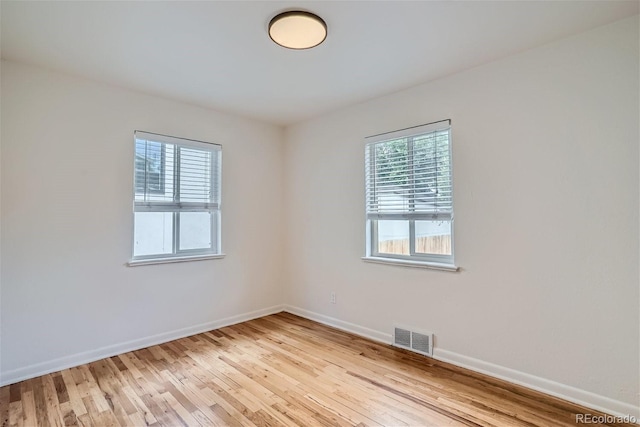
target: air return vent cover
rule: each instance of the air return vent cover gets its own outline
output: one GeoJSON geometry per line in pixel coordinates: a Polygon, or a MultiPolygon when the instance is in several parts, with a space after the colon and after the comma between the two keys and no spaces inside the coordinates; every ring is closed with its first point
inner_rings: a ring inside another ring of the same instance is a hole
{"type": "Polygon", "coordinates": [[[433,356],[433,333],[427,333],[399,326],[394,327],[393,345],[399,347],[421,354],[428,356],[433,356]]]}

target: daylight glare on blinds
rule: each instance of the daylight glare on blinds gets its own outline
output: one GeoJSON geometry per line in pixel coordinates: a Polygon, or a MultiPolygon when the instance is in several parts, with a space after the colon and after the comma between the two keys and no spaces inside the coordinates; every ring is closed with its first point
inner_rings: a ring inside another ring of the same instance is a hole
{"type": "Polygon", "coordinates": [[[411,132],[396,132],[377,138],[366,145],[366,163],[365,167],[366,191],[366,211],[368,219],[404,219],[451,220],[453,216],[450,129],[447,122],[446,126],[434,129],[427,126],[411,129],[411,132]]]}
{"type": "Polygon", "coordinates": [[[200,211],[220,208],[220,177],[221,149],[219,145],[152,134],[137,131],[135,135],[135,211],[200,211]]]}

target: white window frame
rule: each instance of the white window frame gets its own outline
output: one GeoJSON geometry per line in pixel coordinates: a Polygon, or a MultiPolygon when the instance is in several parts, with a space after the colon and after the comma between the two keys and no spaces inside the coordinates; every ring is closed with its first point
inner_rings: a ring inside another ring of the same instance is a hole
{"type": "MultiPolygon", "coordinates": [[[[459,271],[454,261],[454,226],[453,203],[453,166],[451,132],[451,120],[444,120],[437,122],[380,134],[365,138],[365,158],[372,162],[367,165],[365,159],[365,170],[373,170],[375,158],[369,154],[375,145],[395,140],[406,138],[407,142],[407,154],[408,162],[413,164],[413,141],[415,137],[438,131],[448,131],[448,149],[451,190],[451,208],[444,212],[438,212],[418,213],[409,211],[389,214],[369,212],[369,207],[367,199],[366,188],[370,187],[369,182],[370,178],[365,171],[365,204],[366,238],[365,255],[362,259],[366,261],[414,267],[422,267],[453,271],[459,271]],[[450,223],[451,235],[451,255],[416,253],[416,243],[415,221],[421,220],[442,220],[450,223]],[[382,253],[378,252],[378,221],[385,220],[409,220],[409,255],[382,253]]],[[[412,181],[414,172],[411,168],[408,173],[412,181]]]]}
{"type": "MultiPolygon", "coordinates": [[[[133,191],[133,205],[134,227],[135,229],[135,212],[144,212],[172,213],[173,222],[172,229],[172,253],[167,254],[141,255],[132,255],[129,266],[223,258],[221,239],[221,190],[222,146],[218,144],[135,130],[134,135],[134,168],[133,191]],[[143,201],[137,200],[135,152],[138,139],[162,144],[164,162],[166,145],[171,145],[175,147],[173,174],[172,180],[174,200],[150,201],[143,201]],[[211,169],[211,190],[215,195],[208,201],[179,201],[180,185],[180,153],[181,149],[194,149],[211,153],[212,164],[211,169]],[[211,216],[211,248],[195,249],[180,249],[180,213],[188,212],[208,212],[211,216]]],[[[132,229],[132,251],[135,247],[135,230],[132,229]]]]}

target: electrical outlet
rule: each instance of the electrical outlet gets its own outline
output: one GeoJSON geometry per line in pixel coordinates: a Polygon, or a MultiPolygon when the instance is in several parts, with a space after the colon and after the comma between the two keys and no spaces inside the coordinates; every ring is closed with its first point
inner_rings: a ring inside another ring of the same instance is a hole
{"type": "Polygon", "coordinates": [[[332,291],[330,295],[330,301],[332,304],[336,304],[336,293],[332,291]]]}

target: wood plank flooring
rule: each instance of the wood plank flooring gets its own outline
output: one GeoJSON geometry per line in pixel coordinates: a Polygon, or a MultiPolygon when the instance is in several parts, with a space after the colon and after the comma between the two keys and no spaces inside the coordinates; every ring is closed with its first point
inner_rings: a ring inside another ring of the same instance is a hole
{"type": "Polygon", "coordinates": [[[534,391],[362,338],[286,313],[273,315],[113,357],[0,388],[0,421],[6,426],[289,426],[576,426],[575,413],[603,414],[534,391]]]}

